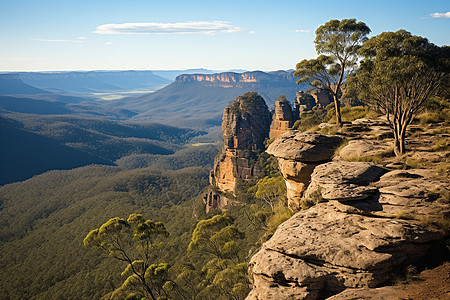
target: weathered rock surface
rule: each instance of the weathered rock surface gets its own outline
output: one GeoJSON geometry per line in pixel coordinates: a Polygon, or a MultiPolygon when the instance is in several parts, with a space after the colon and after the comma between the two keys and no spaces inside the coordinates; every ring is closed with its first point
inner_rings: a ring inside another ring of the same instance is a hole
{"type": "Polygon", "coordinates": [[[356,158],[368,157],[386,154],[388,152],[392,149],[392,146],[388,143],[385,142],[381,143],[378,141],[374,140],[360,139],[352,140],[344,147],[340,150],[339,155],[342,159],[346,160],[350,160],[356,158]]]}
{"type": "Polygon", "coordinates": [[[210,183],[216,186],[223,191],[235,192],[236,182],[240,179],[244,180],[254,176],[260,173],[258,166],[255,162],[256,151],[264,151],[264,140],[268,137],[271,118],[269,110],[263,98],[254,92],[250,92],[238,97],[224,110],[222,126],[224,145],[221,151],[215,160],[214,166],[210,178],[210,183]]]}
{"type": "Polygon", "coordinates": [[[448,262],[432,270],[426,270],[421,273],[416,280],[411,283],[393,286],[389,286],[372,289],[368,288],[348,289],[327,299],[331,300],[354,300],[358,299],[377,300],[394,300],[403,299],[426,300],[437,300],[450,299],[450,264],[448,262]]]}
{"type": "Polygon", "coordinates": [[[313,193],[318,194],[328,202],[318,204],[307,210],[301,211],[279,226],[274,235],[251,260],[250,267],[253,274],[253,289],[247,299],[322,299],[341,292],[347,288],[377,287],[391,279],[392,271],[400,267],[408,265],[426,254],[428,249],[445,236],[445,232],[429,222],[423,222],[428,218],[439,218],[450,215],[448,203],[439,196],[448,192],[449,183],[434,178],[432,172],[425,170],[397,170],[386,173],[386,170],[369,163],[339,161],[322,164],[316,167],[312,175],[305,197],[313,193]]]}
{"type": "Polygon", "coordinates": [[[300,211],[279,227],[272,238],[264,244],[259,252],[251,258],[250,264],[253,275],[253,289],[247,299],[322,299],[342,291],[348,287],[375,287],[390,279],[391,272],[395,267],[412,261],[424,255],[433,241],[441,239],[445,233],[436,228],[425,228],[417,221],[372,217],[342,212],[328,203],[321,203],[305,211],[300,211]]]}
{"type": "Polygon", "coordinates": [[[236,200],[230,198],[226,196],[222,193],[215,191],[212,189],[208,189],[203,196],[203,202],[205,205],[205,209],[206,213],[208,213],[213,210],[224,210],[230,205],[236,204],[236,200]]]}
{"type": "Polygon", "coordinates": [[[313,194],[320,194],[322,199],[329,200],[335,200],[344,201],[365,199],[376,192],[378,188],[368,186],[369,183],[378,180],[386,170],[373,164],[364,162],[353,162],[342,161],[338,162],[331,162],[319,165],[314,170],[311,176],[311,183],[308,187],[305,193],[305,197],[312,197],[313,194]]]}
{"type": "Polygon", "coordinates": [[[290,104],[285,97],[279,97],[275,104],[275,108],[272,120],[270,127],[269,138],[274,139],[280,137],[284,133],[290,129],[291,129],[293,125],[297,118],[295,117],[290,104]]]}
{"type": "Polygon", "coordinates": [[[305,133],[297,131],[288,131],[279,138],[274,141],[268,148],[266,152],[273,155],[277,158],[279,168],[286,182],[288,203],[289,207],[295,211],[299,209],[300,205],[300,200],[306,187],[309,183],[311,174],[314,168],[320,163],[331,159],[335,150],[343,140],[339,137],[313,133],[305,133]]]}

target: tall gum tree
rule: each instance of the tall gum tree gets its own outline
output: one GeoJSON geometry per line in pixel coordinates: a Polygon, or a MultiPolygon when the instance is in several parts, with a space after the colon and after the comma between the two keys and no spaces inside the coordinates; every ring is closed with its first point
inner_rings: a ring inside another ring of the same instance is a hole
{"type": "Polygon", "coordinates": [[[342,20],[331,20],[319,27],[316,31],[315,47],[318,54],[317,59],[303,60],[297,64],[296,69],[293,75],[300,78],[297,83],[305,82],[319,89],[327,91],[332,94],[335,108],[336,121],[339,126],[342,126],[340,108],[341,86],[345,79],[346,75],[354,71],[357,65],[358,59],[357,51],[363,42],[367,40],[367,36],[370,32],[370,28],[363,22],[357,22],[356,19],[344,19],[342,20]]]}
{"type": "Polygon", "coordinates": [[[435,96],[448,87],[450,63],[450,50],[449,46],[439,47],[429,42],[426,38],[415,36],[403,29],[396,32],[384,32],[377,36],[373,37],[363,44],[359,52],[364,58],[357,72],[349,78],[349,85],[352,90],[356,91],[360,100],[386,115],[390,126],[394,134],[394,151],[396,156],[400,156],[406,152],[405,143],[407,127],[421,110],[428,99],[435,96]]]}

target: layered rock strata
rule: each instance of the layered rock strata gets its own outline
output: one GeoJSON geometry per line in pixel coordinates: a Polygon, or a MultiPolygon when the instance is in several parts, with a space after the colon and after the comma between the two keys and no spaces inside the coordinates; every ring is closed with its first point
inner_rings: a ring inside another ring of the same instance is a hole
{"type": "Polygon", "coordinates": [[[305,133],[297,131],[289,131],[284,134],[273,142],[268,148],[266,152],[273,155],[277,158],[279,168],[285,180],[287,188],[288,206],[295,211],[300,208],[300,200],[306,187],[309,183],[311,174],[314,168],[319,164],[327,161],[331,159],[336,149],[342,141],[341,137],[318,134],[305,133]]]}
{"type": "Polygon", "coordinates": [[[333,162],[318,166],[311,176],[311,183],[306,193],[317,193],[326,202],[318,204],[307,210],[301,211],[280,226],[273,236],[251,260],[250,265],[253,276],[253,289],[247,299],[322,299],[341,292],[347,288],[376,287],[392,279],[393,271],[403,266],[407,266],[425,255],[434,244],[445,236],[445,232],[437,227],[423,221],[422,216],[437,217],[448,214],[449,206],[443,201],[438,201],[435,195],[448,189],[448,183],[431,178],[429,173],[422,171],[392,171],[380,176],[385,170],[368,163],[356,162],[351,163],[333,162]]]}
{"type": "Polygon", "coordinates": [[[295,116],[291,106],[285,97],[280,96],[275,103],[275,108],[272,120],[270,127],[269,138],[271,139],[275,139],[279,137],[284,133],[290,129],[291,129],[298,116],[295,116]]]}
{"type": "Polygon", "coordinates": [[[245,180],[261,173],[256,158],[258,151],[264,151],[264,141],[268,136],[271,116],[267,106],[263,98],[254,92],[250,92],[238,97],[224,110],[222,126],[224,145],[222,149],[215,159],[214,166],[210,178],[210,183],[216,186],[222,191],[235,192],[237,182],[240,180],[245,180]]]}

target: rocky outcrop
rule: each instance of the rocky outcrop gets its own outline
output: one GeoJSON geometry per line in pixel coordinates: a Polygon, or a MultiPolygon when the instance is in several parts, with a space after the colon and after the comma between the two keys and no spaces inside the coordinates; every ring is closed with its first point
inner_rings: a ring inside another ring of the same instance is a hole
{"type": "Polygon", "coordinates": [[[250,92],[238,97],[225,110],[223,116],[222,129],[223,133],[224,145],[221,151],[216,158],[210,178],[210,183],[216,186],[222,191],[235,192],[236,184],[238,180],[245,180],[257,175],[261,172],[256,162],[256,152],[264,150],[264,141],[268,136],[271,116],[263,98],[254,92],[250,92]]]}
{"type": "Polygon", "coordinates": [[[203,202],[205,205],[205,210],[207,214],[213,210],[217,210],[221,211],[223,210],[230,205],[236,204],[236,200],[235,200],[230,197],[228,197],[222,193],[212,189],[209,189],[204,193],[203,198],[203,202]]]}
{"type": "Polygon", "coordinates": [[[328,201],[332,200],[345,201],[350,201],[366,199],[377,191],[377,187],[368,186],[368,184],[377,180],[386,170],[371,163],[359,162],[352,162],[342,161],[340,162],[331,162],[319,165],[314,170],[311,176],[311,183],[308,187],[305,193],[305,198],[310,198],[314,195],[320,195],[320,198],[328,201]]]}
{"type": "Polygon", "coordinates": [[[247,299],[324,299],[348,288],[376,287],[392,279],[393,271],[403,266],[407,266],[419,258],[425,256],[434,243],[445,236],[445,232],[424,219],[448,215],[449,205],[438,200],[436,194],[448,189],[448,183],[432,178],[430,173],[423,171],[409,171],[399,170],[388,172],[382,175],[385,170],[368,163],[358,162],[332,162],[318,166],[311,176],[311,182],[306,194],[315,193],[325,202],[299,212],[279,227],[273,236],[251,260],[250,264],[253,277],[253,289],[247,299]]]}
{"type": "Polygon", "coordinates": [[[277,158],[279,168],[285,180],[287,188],[287,194],[289,207],[295,211],[299,209],[300,205],[300,200],[306,187],[309,183],[311,174],[314,168],[319,164],[331,159],[334,153],[335,149],[339,146],[342,141],[341,137],[318,134],[313,134],[296,131],[289,131],[284,134],[273,142],[268,148],[266,152],[273,155],[277,158]]]}
{"type": "Polygon", "coordinates": [[[339,155],[342,159],[347,160],[359,159],[365,157],[377,156],[381,156],[385,155],[390,151],[392,151],[392,145],[385,143],[381,143],[375,140],[359,139],[350,140],[347,145],[340,150],[339,155]]]}
{"type": "Polygon", "coordinates": [[[318,105],[324,107],[333,101],[329,92],[318,90],[313,90],[310,92],[297,91],[296,95],[295,106],[298,111],[302,112],[311,110],[314,106],[318,105]]]}
{"type": "Polygon", "coordinates": [[[291,129],[295,121],[297,120],[298,116],[295,116],[290,104],[284,96],[280,96],[275,103],[275,108],[270,128],[269,137],[271,139],[275,139],[279,137],[284,133],[290,129],[291,129]]]}
{"type": "Polygon", "coordinates": [[[283,71],[266,73],[261,71],[254,71],[250,72],[239,73],[231,72],[227,72],[211,74],[183,74],[176,77],[175,82],[180,83],[202,83],[209,86],[218,86],[226,88],[237,87],[245,87],[247,88],[258,87],[262,85],[267,85],[280,84],[286,86],[291,84],[295,84],[296,81],[291,72],[283,71]]]}

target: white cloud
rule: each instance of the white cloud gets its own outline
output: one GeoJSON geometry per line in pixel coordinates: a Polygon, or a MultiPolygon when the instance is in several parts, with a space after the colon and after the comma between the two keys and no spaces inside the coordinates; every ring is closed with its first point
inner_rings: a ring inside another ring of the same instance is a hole
{"type": "Polygon", "coordinates": [[[430,14],[432,18],[450,18],[450,12],[445,12],[447,13],[434,13],[430,14]]]}
{"type": "Polygon", "coordinates": [[[190,22],[168,23],[157,23],[153,22],[149,23],[134,23],[112,24],[105,24],[97,27],[95,33],[100,34],[190,34],[194,33],[203,34],[228,33],[240,32],[243,31],[240,27],[234,26],[228,22],[222,21],[214,21],[210,22],[202,21],[197,22],[190,22]]]}
{"type": "Polygon", "coordinates": [[[295,32],[304,33],[309,33],[310,31],[311,30],[303,29],[299,29],[295,30],[295,32]]]}
{"type": "Polygon", "coordinates": [[[108,46],[114,44],[111,42],[106,42],[105,45],[108,46]]]}

